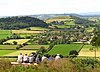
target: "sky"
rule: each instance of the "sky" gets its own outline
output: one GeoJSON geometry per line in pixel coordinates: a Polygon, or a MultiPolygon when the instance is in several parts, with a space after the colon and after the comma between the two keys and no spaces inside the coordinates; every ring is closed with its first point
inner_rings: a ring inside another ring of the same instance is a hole
{"type": "Polygon", "coordinates": [[[0,16],[14,16],[23,15],[27,15],[42,14],[56,14],[71,13],[80,13],[95,12],[100,12],[100,0],[0,0],[0,16]]]}

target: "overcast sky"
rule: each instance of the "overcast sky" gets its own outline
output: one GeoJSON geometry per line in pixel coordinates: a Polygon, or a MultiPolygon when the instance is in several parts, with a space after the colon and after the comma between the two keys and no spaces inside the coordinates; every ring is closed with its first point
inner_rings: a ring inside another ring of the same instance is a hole
{"type": "Polygon", "coordinates": [[[94,12],[100,12],[100,0],[0,0],[0,16],[10,16],[23,15],[27,15],[42,14],[53,14],[68,13],[79,13],[94,12]]]}

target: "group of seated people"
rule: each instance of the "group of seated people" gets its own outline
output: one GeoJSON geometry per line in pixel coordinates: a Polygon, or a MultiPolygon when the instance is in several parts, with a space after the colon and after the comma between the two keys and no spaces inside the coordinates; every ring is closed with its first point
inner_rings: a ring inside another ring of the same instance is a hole
{"type": "Polygon", "coordinates": [[[46,55],[43,55],[41,58],[40,54],[36,54],[32,52],[29,56],[27,54],[23,55],[22,54],[21,52],[19,56],[18,54],[18,57],[17,62],[20,63],[24,63],[22,62],[27,63],[37,63],[37,64],[42,61],[47,60],[56,60],[61,58],[60,55],[60,54],[55,55],[57,56],[48,55],[50,56],[46,55]]]}

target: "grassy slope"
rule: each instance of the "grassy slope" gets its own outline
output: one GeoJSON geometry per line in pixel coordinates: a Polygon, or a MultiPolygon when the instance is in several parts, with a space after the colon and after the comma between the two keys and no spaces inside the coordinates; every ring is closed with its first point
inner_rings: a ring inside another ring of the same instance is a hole
{"type": "Polygon", "coordinates": [[[60,45],[55,45],[53,49],[52,47],[52,50],[51,50],[47,53],[52,55],[55,54],[60,54],[64,56],[68,56],[70,51],[72,50],[76,50],[79,51],[82,45],[83,44],[62,44],[60,45]]]}
{"type": "Polygon", "coordinates": [[[4,55],[17,51],[15,50],[0,50],[0,56],[4,56],[4,55]]]}
{"type": "Polygon", "coordinates": [[[0,49],[16,49],[17,45],[0,45],[0,49]]]}
{"type": "MultiPolygon", "coordinates": [[[[24,54],[28,54],[28,55],[32,52],[36,52],[36,50],[16,50],[12,52],[8,52],[10,53],[3,55],[6,56],[18,56],[21,52],[24,56],[24,54]]],[[[12,51],[10,50],[9,50],[7,51],[12,51]]]]}
{"type": "Polygon", "coordinates": [[[0,30],[0,39],[3,39],[7,37],[11,36],[11,31],[9,30],[0,30]]]}
{"type": "Polygon", "coordinates": [[[46,48],[46,49],[50,46],[48,45],[27,45],[21,48],[22,49],[38,49],[42,46],[46,48]]]}

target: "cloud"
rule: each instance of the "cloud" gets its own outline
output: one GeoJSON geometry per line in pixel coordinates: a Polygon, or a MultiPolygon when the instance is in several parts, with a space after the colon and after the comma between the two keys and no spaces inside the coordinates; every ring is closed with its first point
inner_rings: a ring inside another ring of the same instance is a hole
{"type": "Polygon", "coordinates": [[[99,6],[100,7],[99,3],[100,5],[100,0],[0,0],[0,16],[4,16],[17,15],[23,15],[38,14],[43,14],[58,13],[73,13],[88,12],[93,12],[98,11],[96,12],[100,11],[100,10],[99,6]]]}

